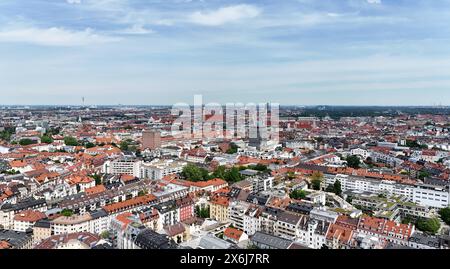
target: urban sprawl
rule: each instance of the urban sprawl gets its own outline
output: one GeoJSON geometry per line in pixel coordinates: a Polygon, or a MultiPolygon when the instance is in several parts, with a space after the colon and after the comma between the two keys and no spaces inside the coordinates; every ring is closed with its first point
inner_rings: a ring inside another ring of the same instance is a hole
{"type": "Polygon", "coordinates": [[[177,138],[171,131],[176,118],[168,107],[43,107],[2,107],[0,111],[0,249],[411,249],[448,249],[450,236],[450,114],[448,109],[394,108],[337,108],[319,107],[313,111],[300,107],[281,107],[278,128],[279,142],[259,137],[228,139],[214,133],[198,138],[177,138]]]}

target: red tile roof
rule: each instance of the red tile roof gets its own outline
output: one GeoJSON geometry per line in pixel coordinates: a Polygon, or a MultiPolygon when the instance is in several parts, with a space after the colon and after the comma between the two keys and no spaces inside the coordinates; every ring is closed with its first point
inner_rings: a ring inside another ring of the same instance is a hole
{"type": "Polygon", "coordinates": [[[31,222],[33,223],[38,221],[47,217],[44,213],[37,211],[29,210],[25,210],[27,211],[23,211],[15,215],[14,220],[17,221],[27,222],[31,222]]]}
{"type": "Polygon", "coordinates": [[[230,202],[229,198],[221,196],[216,196],[218,197],[214,197],[211,201],[211,203],[222,206],[227,207],[229,206],[229,200],[230,202]]]}
{"type": "Polygon", "coordinates": [[[239,241],[239,240],[243,234],[243,231],[233,228],[229,227],[224,231],[224,237],[226,237],[234,240],[239,241]]]}
{"type": "Polygon", "coordinates": [[[97,185],[97,186],[86,189],[85,192],[88,195],[92,195],[104,192],[107,190],[105,186],[103,185],[97,185]]]}
{"type": "Polygon", "coordinates": [[[0,241],[0,250],[3,249],[12,249],[12,245],[5,241],[0,241]]]}
{"type": "Polygon", "coordinates": [[[344,244],[348,244],[351,240],[354,232],[351,228],[346,227],[336,224],[331,224],[328,232],[326,236],[328,240],[337,239],[340,243],[344,244]]]}
{"type": "Polygon", "coordinates": [[[148,204],[151,202],[155,201],[158,199],[153,195],[151,194],[143,196],[133,198],[125,201],[112,204],[104,206],[103,208],[106,212],[111,213],[117,212],[128,209],[143,205],[148,204]]]}

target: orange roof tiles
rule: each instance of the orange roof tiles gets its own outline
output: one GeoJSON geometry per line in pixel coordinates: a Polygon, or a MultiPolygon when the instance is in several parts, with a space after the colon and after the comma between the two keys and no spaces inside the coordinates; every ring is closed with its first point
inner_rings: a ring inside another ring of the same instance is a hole
{"type": "Polygon", "coordinates": [[[243,231],[233,228],[229,227],[224,231],[224,237],[226,237],[234,240],[239,241],[239,240],[243,234],[243,231]]]}
{"type": "Polygon", "coordinates": [[[257,164],[270,165],[268,164],[276,163],[281,161],[283,160],[276,159],[272,159],[268,160],[255,158],[247,156],[240,156],[239,159],[239,163],[240,165],[257,164]]]}
{"type": "Polygon", "coordinates": [[[345,227],[337,224],[331,224],[328,232],[326,236],[328,240],[337,239],[340,243],[347,244],[350,242],[353,235],[353,230],[350,228],[345,227]]]}
{"type": "Polygon", "coordinates": [[[369,172],[368,170],[364,169],[343,168],[337,167],[328,167],[328,172],[334,174],[341,174],[357,176],[363,177],[374,178],[382,180],[387,180],[399,182],[406,184],[413,184],[416,183],[412,180],[403,175],[383,174],[375,172],[369,172]]]}
{"type": "Polygon", "coordinates": [[[106,212],[111,213],[117,212],[131,208],[147,204],[156,200],[158,199],[153,195],[151,194],[148,195],[134,198],[121,202],[112,204],[104,206],[103,208],[106,212]]]}
{"type": "Polygon", "coordinates": [[[201,181],[195,182],[185,181],[179,180],[177,184],[179,183],[182,185],[187,186],[191,186],[201,188],[201,189],[206,188],[210,186],[220,186],[229,184],[226,181],[219,178],[215,178],[207,181],[201,181]]]}
{"type": "Polygon", "coordinates": [[[12,249],[12,245],[5,241],[0,241],[0,249],[12,249]]]}
{"type": "Polygon", "coordinates": [[[229,198],[221,196],[216,196],[218,197],[214,197],[211,201],[212,204],[219,205],[224,207],[228,207],[229,206],[229,202],[230,202],[229,198]]]}
{"type": "Polygon", "coordinates": [[[290,205],[291,201],[291,199],[289,198],[285,198],[273,197],[268,201],[266,206],[277,208],[281,208],[284,209],[290,205]]]}
{"type": "Polygon", "coordinates": [[[44,173],[34,178],[38,183],[42,183],[46,181],[50,180],[50,181],[55,179],[60,176],[60,174],[56,172],[47,172],[49,173],[44,173]]]}
{"type": "Polygon", "coordinates": [[[47,217],[44,213],[37,211],[29,210],[25,210],[27,211],[23,211],[15,215],[14,219],[15,221],[30,222],[36,222],[47,217]]]}
{"type": "Polygon", "coordinates": [[[28,163],[22,160],[14,160],[9,163],[12,168],[23,168],[29,165],[28,163]]]}
{"type": "Polygon", "coordinates": [[[126,213],[118,214],[120,215],[116,216],[116,220],[120,221],[122,224],[122,229],[125,229],[128,225],[132,223],[133,221],[130,217],[134,216],[133,215],[133,214],[129,212],[124,212],[126,213]]]}
{"type": "Polygon", "coordinates": [[[131,181],[137,179],[132,175],[124,174],[120,176],[120,179],[124,182],[126,182],[131,181]]]}
{"type": "Polygon", "coordinates": [[[409,238],[412,234],[414,230],[414,225],[399,224],[393,221],[388,221],[388,220],[370,217],[365,217],[360,220],[359,227],[360,229],[367,230],[384,235],[388,235],[391,233],[402,236],[404,238],[409,238]]]}
{"type": "Polygon", "coordinates": [[[225,195],[229,193],[230,193],[231,189],[229,187],[225,187],[223,188],[222,188],[214,192],[216,194],[225,195]]]}
{"type": "Polygon", "coordinates": [[[53,249],[58,247],[58,245],[67,243],[73,240],[79,241],[87,245],[87,246],[91,246],[96,243],[102,239],[98,236],[87,232],[81,232],[77,233],[58,235],[54,235],[40,243],[34,248],[37,249],[53,249]]]}
{"type": "Polygon", "coordinates": [[[103,185],[97,185],[97,186],[89,188],[88,187],[85,191],[85,193],[88,195],[92,195],[104,192],[107,190],[105,186],[103,185]]]}
{"type": "Polygon", "coordinates": [[[94,179],[87,176],[77,175],[72,175],[72,176],[68,178],[68,182],[70,185],[85,184],[92,183],[90,182],[95,181],[94,179]]]}

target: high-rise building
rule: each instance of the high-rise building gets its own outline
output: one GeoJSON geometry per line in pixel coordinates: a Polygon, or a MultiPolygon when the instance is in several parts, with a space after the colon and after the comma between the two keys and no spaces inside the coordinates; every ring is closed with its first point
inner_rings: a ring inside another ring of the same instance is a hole
{"type": "Polygon", "coordinates": [[[153,150],[158,148],[161,147],[161,134],[159,131],[155,130],[144,130],[142,134],[142,148],[144,149],[148,149],[153,150]]]}

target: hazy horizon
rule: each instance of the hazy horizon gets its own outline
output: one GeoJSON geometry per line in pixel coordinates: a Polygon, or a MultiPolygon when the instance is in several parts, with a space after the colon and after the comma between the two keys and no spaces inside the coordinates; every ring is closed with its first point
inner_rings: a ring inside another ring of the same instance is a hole
{"type": "MultiPolygon", "coordinates": [[[[88,105],[76,104],[0,104],[0,109],[6,107],[78,107],[82,108],[103,107],[171,107],[175,104],[111,104],[92,104],[88,105]]],[[[309,105],[295,104],[278,104],[282,107],[303,107],[307,108],[326,107],[363,107],[386,108],[432,108],[439,109],[443,108],[445,109],[450,108],[450,106],[446,105],[375,105],[344,105],[322,104],[309,105]]],[[[193,103],[187,103],[188,105],[193,106],[193,103]]],[[[208,103],[203,103],[204,106],[208,103]]],[[[221,104],[224,106],[227,104],[221,104]]]]}

